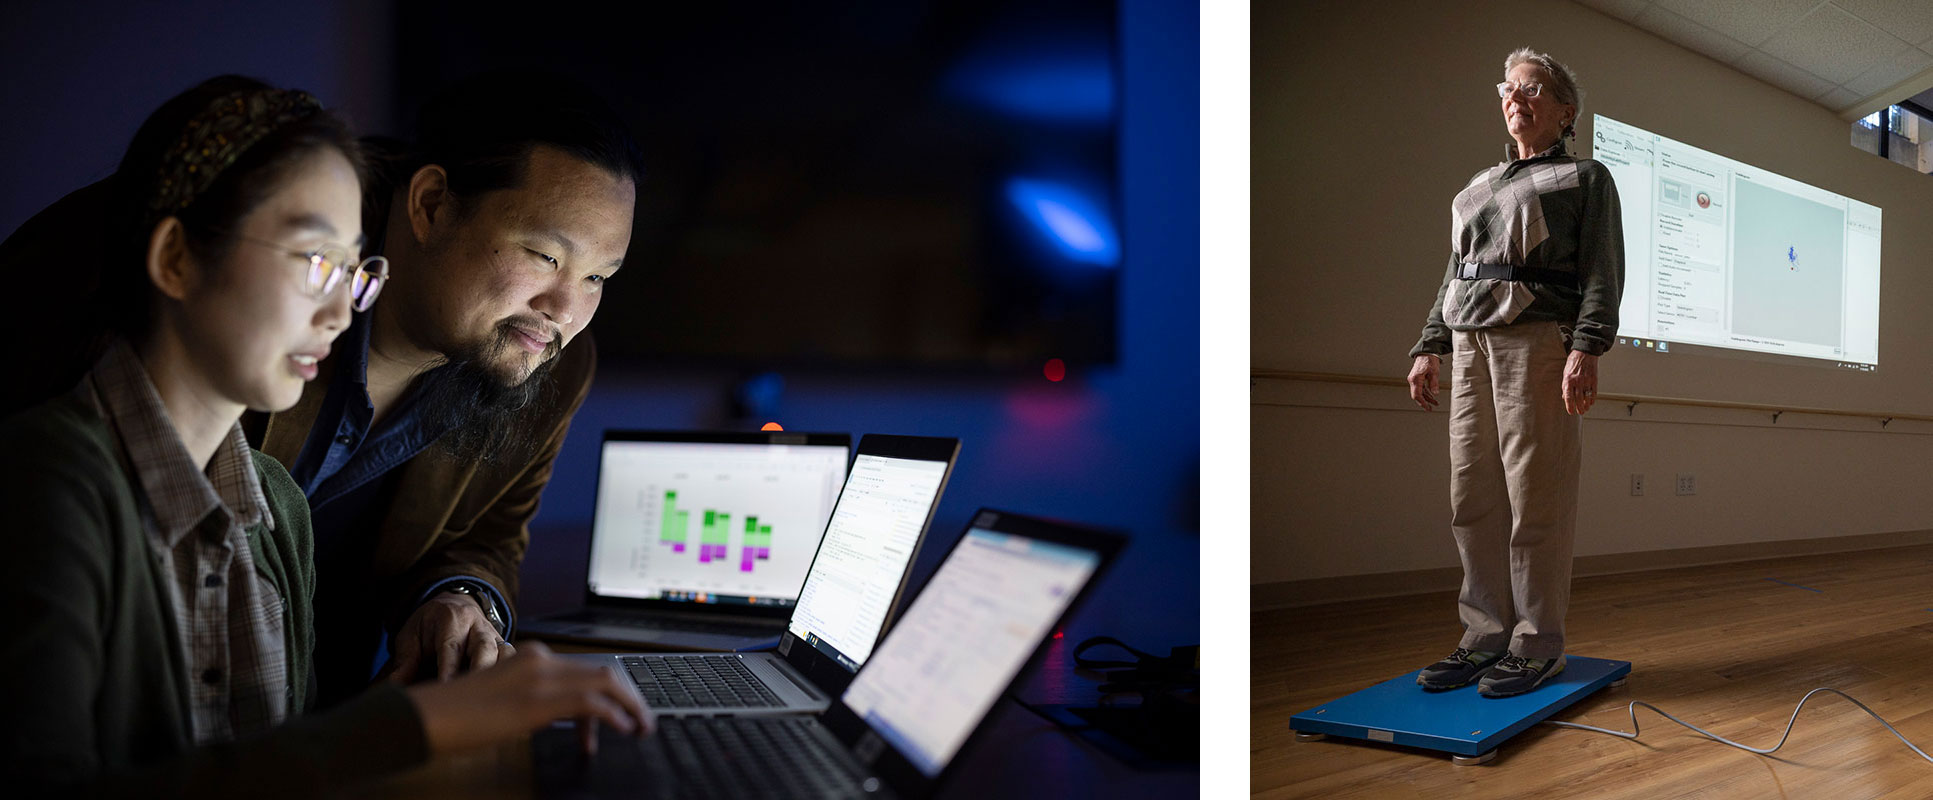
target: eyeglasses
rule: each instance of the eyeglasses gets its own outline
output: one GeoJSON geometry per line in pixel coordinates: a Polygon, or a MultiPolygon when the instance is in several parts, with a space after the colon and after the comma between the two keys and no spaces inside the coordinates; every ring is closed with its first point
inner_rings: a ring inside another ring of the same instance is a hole
{"type": "Polygon", "coordinates": [[[232,238],[277,249],[288,255],[307,261],[306,288],[317,300],[326,297],[342,283],[344,277],[348,276],[353,308],[358,312],[367,311],[372,306],[388,277],[388,260],[381,256],[372,256],[350,264],[347,250],[337,245],[327,244],[313,251],[292,250],[279,243],[228,233],[232,238]]]}
{"type": "Polygon", "coordinates": [[[1500,99],[1508,99],[1515,90],[1521,89],[1526,98],[1534,99],[1540,96],[1544,85],[1536,82],[1524,82],[1520,84],[1509,81],[1505,81],[1497,84],[1498,95],[1500,99]]]}

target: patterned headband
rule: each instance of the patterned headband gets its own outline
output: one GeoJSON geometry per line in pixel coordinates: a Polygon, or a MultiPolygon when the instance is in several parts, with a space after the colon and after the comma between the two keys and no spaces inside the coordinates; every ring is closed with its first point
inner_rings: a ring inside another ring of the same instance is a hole
{"type": "Polygon", "coordinates": [[[179,141],[161,160],[156,192],[149,204],[151,211],[173,213],[185,208],[214,182],[219,175],[250,147],[280,127],[321,111],[321,105],[311,94],[297,90],[263,89],[236,92],[220,98],[188,123],[179,141]]]}

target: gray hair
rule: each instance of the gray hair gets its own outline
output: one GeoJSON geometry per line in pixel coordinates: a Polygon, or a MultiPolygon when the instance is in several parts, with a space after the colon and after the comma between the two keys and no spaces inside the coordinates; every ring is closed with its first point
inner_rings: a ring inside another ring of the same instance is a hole
{"type": "Polygon", "coordinates": [[[1506,58],[1504,67],[1506,75],[1519,64],[1532,63],[1546,70],[1552,77],[1552,83],[1548,86],[1557,102],[1575,107],[1581,111],[1581,91],[1574,72],[1567,66],[1547,54],[1535,51],[1527,46],[1511,52],[1506,58]]]}

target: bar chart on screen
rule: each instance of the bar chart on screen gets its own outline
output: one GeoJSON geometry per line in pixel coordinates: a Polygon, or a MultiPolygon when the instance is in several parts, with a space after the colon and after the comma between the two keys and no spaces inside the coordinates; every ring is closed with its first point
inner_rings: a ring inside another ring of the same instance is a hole
{"type": "Polygon", "coordinates": [[[660,443],[651,448],[607,449],[599,479],[597,529],[627,533],[599,538],[594,545],[592,571],[600,592],[615,591],[631,596],[658,597],[667,592],[715,594],[736,597],[795,596],[808,568],[844,479],[845,448],[784,448],[711,444],[686,448],[660,443]]]}
{"type": "MultiPolygon", "coordinates": [[[[700,536],[697,559],[700,563],[723,562],[729,560],[729,539],[737,529],[732,513],[711,509],[703,509],[700,519],[700,536]]],[[[659,521],[656,527],[661,545],[668,546],[675,553],[685,553],[689,538],[692,510],[677,508],[678,491],[666,490],[658,514],[659,521]]],[[[772,529],[770,524],[761,524],[758,515],[744,515],[738,569],[742,572],[752,572],[756,562],[769,560],[772,529]]]]}

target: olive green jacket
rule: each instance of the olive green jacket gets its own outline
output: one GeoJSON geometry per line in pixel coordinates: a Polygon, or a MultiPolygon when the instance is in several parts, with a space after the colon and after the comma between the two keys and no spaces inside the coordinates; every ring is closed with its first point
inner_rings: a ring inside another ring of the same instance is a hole
{"type": "MultiPolygon", "coordinates": [[[[397,687],[382,685],[327,713],[293,718],[266,735],[198,748],[192,740],[190,686],[164,580],[168,580],[144,533],[140,484],[122,456],[123,448],[83,383],[78,389],[0,422],[0,554],[0,610],[7,628],[0,641],[0,773],[29,796],[301,796],[331,793],[420,762],[428,755],[421,722],[410,699],[397,687]]],[[[311,708],[313,558],[309,511],[298,487],[278,462],[256,451],[255,461],[275,524],[246,529],[259,575],[284,601],[292,712],[311,708]]]]}

